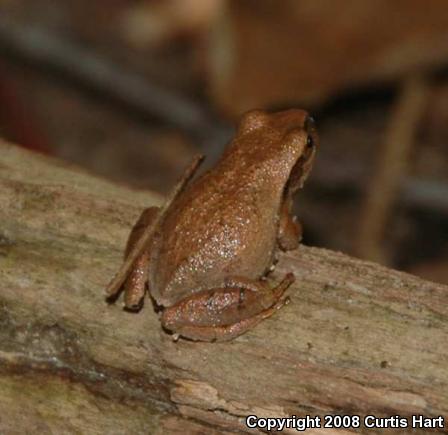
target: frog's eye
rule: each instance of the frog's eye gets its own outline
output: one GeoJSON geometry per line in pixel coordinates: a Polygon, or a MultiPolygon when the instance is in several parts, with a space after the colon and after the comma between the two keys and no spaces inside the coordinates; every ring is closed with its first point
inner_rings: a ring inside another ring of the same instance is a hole
{"type": "Polygon", "coordinates": [[[307,139],[306,145],[308,149],[313,147],[314,145],[314,140],[310,134],[309,136],[308,134],[307,139]]]}

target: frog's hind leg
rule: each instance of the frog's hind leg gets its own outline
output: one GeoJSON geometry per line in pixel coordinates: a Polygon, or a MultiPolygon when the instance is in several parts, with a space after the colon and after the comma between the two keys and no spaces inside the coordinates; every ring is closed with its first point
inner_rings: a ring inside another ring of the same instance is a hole
{"type": "Polygon", "coordinates": [[[162,315],[162,324],[165,328],[174,332],[174,337],[179,335],[193,340],[208,341],[224,341],[232,339],[242,334],[273,314],[286,303],[287,299],[282,297],[286,290],[294,280],[293,274],[287,274],[278,286],[272,289],[268,288],[265,283],[241,278],[231,278],[227,280],[224,287],[202,291],[194,294],[165,309],[162,315]]]}
{"type": "MultiPolygon", "coordinates": [[[[134,310],[140,308],[145,292],[147,280],[148,280],[149,256],[149,249],[145,249],[137,258],[130,272],[123,285],[124,291],[124,304],[127,309],[134,310]]],[[[151,207],[143,210],[143,211],[130,233],[125,252],[125,259],[126,259],[145,230],[153,221],[156,217],[159,211],[159,207],[151,207]]]]}
{"type": "Polygon", "coordinates": [[[230,325],[204,326],[190,326],[186,325],[178,329],[180,330],[172,335],[176,340],[179,335],[189,339],[197,341],[204,341],[213,342],[228,341],[241,335],[254,327],[263,320],[271,316],[279,309],[289,301],[288,298],[280,300],[270,308],[265,310],[258,314],[230,325]]]}
{"type": "Polygon", "coordinates": [[[149,223],[145,224],[139,236],[128,253],[121,267],[106,287],[106,296],[109,300],[119,293],[127,278],[134,268],[135,263],[138,259],[148,247],[157,229],[158,225],[169,208],[182,192],[189,181],[194,175],[199,166],[203,160],[203,156],[197,156],[188,167],[179,181],[171,191],[162,207],[155,213],[149,223]]]}

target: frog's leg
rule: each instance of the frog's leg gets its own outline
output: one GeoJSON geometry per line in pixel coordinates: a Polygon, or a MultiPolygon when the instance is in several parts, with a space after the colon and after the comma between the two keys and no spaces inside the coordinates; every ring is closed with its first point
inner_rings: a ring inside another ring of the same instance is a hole
{"type": "Polygon", "coordinates": [[[265,283],[241,278],[229,278],[223,287],[202,291],[194,294],[165,309],[161,319],[163,327],[174,332],[174,337],[179,335],[193,340],[210,341],[222,341],[229,340],[243,333],[252,328],[265,318],[269,317],[285,304],[287,300],[281,298],[285,291],[294,280],[293,274],[287,274],[277,287],[270,289],[265,283]]]}
{"type": "Polygon", "coordinates": [[[279,231],[278,238],[278,242],[280,247],[283,251],[292,250],[297,248],[302,238],[302,224],[298,221],[296,216],[291,216],[291,212],[290,212],[292,204],[289,200],[286,200],[283,205],[280,211],[279,231]]]}
{"type": "MultiPolygon", "coordinates": [[[[139,308],[145,293],[146,282],[148,278],[149,258],[149,250],[145,249],[137,258],[130,272],[123,285],[124,291],[124,303],[126,308],[134,310],[139,308]]],[[[125,259],[126,259],[145,230],[153,221],[156,217],[159,211],[159,207],[151,207],[143,210],[139,218],[130,233],[125,251],[125,259]]]]}
{"type": "Polygon", "coordinates": [[[187,184],[194,175],[199,166],[203,160],[203,156],[196,156],[184,173],[182,177],[169,194],[165,202],[155,215],[144,227],[126,257],[121,267],[106,287],[106,295],[109,300],[118,294],[130,273],[134,269],[134,265],[137,260],[148,247],[158,227],[158,225],[169,208],[175,201],[182,192],[187,184]]]}

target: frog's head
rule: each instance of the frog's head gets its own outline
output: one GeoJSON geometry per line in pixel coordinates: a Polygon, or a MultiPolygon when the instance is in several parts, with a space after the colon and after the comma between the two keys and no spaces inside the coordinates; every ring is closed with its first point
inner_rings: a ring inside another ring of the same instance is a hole
{"type": "Polygon", "coordinates": [[[318,136],[313,118],[304,110],[296,109],[291,109],[274,113],[270,113],[260,110],[254,110],[247,113],[241,119],[238,130],[238,147],[247,154],[251,154],[253,160],[265,165],[269,169],[276,172],[277,176],[284,179],[288,193],[292,193],[302,186],[312,167],[318,144],[318,136]]]}

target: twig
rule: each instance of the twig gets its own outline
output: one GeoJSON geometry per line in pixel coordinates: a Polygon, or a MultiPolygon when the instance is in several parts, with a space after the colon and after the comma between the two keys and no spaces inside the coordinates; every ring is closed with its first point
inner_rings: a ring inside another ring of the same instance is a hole
{"type": "MultiPolygon", "coordinates": [[[[363,188],[367,181],[365,173],[365,168],[357,166],[357,161],[351,160],[348,156],[344,165],[338,164],[331,160],[323,156],[319,156],[319,163],[316,167],[309,182],[309,186],[315,186],[321,189],[342,190],[351,195],[358,195],[364,193],[363,188]]],[[[405,207],[416,207],[425,208],[430,211],[443,214],[448,214],[448,183],[440,180],[426,178],[422,178],[409,175],[403,178],[396,201],[405,207]]]]}
{"type": "Polygon", "coordinates": [[[411,76],[405,82],[401,93],[396,103],[390,123],[385,135],[385,139],[376,171],[371,181],[367,191],[364,204],[361,211],[360,228],[357,241],[356,252],[362,257],[384,263],[386,259],[385,251],[382,245],[382,239],[387,222],[401,185],[408,169],[408,159],[413,143],[418,124],[424,110],[428,92],[428,86],[422,78],[415,76],[411,76]]]}
{"type": "MultiPolygon", "coordinates": [[[[0,51],[23,61],[56,71],[70,80],[78,82],[101,94],[105,95],[123,104],[128,108],[148,117],[155,118],[191,134],[203,144],[203,138],[216,138],[214,145],[227,139],[230,129],[226,126],[221,124],[209,114],[209,110],[191,100],[153,83],[147,78],[131,72],[103,59],[96,53],[91,52],[65,40],[60,39],[45,31],[36,27],[22,24],[0,17],[0,51]]],[[[209,140],[207,148],[209,150],[211,145],[209,140]]]]}

